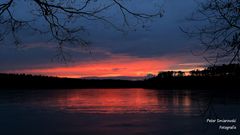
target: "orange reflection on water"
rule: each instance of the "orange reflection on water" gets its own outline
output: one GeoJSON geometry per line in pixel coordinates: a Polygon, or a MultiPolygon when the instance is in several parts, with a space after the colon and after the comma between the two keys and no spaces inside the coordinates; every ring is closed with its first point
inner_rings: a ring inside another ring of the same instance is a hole
{"type": "Polygon", "coordinates": [[[137,88],[135,89],[91,89],[75,90],[71,90],[59,91],[54,94],[54,97],[51,97],[44,101],[40,104],[46,107],[52,107],[67,111],[73,112],[88,113],[159,113],[176,112],[174,111],[181,112],[190,112],[189,108],[191,105],[191,100],[189,96],[185,95],[171,94],[158,91],[137,88]]]}
{"type": "Polygon", "coordinates": [[[100,90],[80,90],[69,93],[64,97],[60,97],[57,101],[57,106],[58,106],[62,109],[67,109],[72,111],[76,111],[92,113],[96,112],[109,113],[117,113],[138,112],[158,112],[159,110],[159,106],[158,99],[154,91],[146,91],[142,89],[132,89],[128,90],[120,89],[102,89],[100,90]]]}

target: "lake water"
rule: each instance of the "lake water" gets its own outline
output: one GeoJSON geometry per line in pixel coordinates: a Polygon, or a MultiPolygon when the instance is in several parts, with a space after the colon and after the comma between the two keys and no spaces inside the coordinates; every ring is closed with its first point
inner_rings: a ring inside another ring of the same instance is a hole
{"type": "Polygon", "coordinates": [[[221,94],[211,93],[206,90],[199,91],[181,90],[154,90],[137,88],[135,89],[85,89],[63,90],[6,90],[0,92],[0,135],[14,135],[18,134],[25,135],[146,135],[157,135],[161,134],[166,135],[200,135],[204,133],[208,135],[221,134],[226,135],[239,134],[240,129],[239,125],[240,117],[240,98],[239,94],[227,93],[221,94]],[[208,119],[236,119],[236,123],[209,123],[205,121],[208,119]],[[236,126],[237,129],[229,130],[218,129],[220,125],[223,126],[236,126]]]}

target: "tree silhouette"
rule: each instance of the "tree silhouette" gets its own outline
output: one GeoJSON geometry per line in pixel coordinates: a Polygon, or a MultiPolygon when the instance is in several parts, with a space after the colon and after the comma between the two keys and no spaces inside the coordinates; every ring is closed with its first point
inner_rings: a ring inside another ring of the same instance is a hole
{"type": "Polygon", "coordinates": [[[185,72],[181,71],[178,71],[177,74],[178,77],[182,77],[185,76],[185,72]]]}
{"type": "Polygon", "coordinates": [[[143,10],[144,9],[137,10],[137,8],[133,8],[129,5],[135,5],[135,6],[143,4],[140,2],[124,0],[105,0],[107,1],[99,0],[63,0],[65,1],[57,0],[2,0],[0,3],[0,41],[6,40],[9,42],[9,35],[13,38],[14,43],[17,45],[21,43],[21,38],[18,36],[21,35],[21,30],[29,30],[37,32],[37,34],[46,34],[50,33],[46,38],[49,36],[50,40],[54,41],[58,43],[58,47],[60,54],[64,54],[63,49],[64,45],[70,44],[74,44],[86,46],[90,43],[82,36],[86,30],[83,23],[83,20],[99,22],[104,23],[104,25],[107,25],[118,31],[123,31],[127,29],[135,26],[140,25],[144,28],[147,21],[148,21],[155,17],[164,15],[162,9],[153,2],[148,2],[151,7],[149,11],[143,10]],[[121,20],[114,21],[108,14],[108,13],[113,11],[117,12],[118,16],[121,20]],[[39,26],[39,22],[48,26],[45,29],[39,26]],[[24,12],[24,16],[21,16],[21,12],[24,12]],[[121,25],[117,22],[122,22],[121,25]]]}
{"type": "Polygon", "coordinates": [[[164,72],[159,72],[158,76],[156,77],[163,78],[173,78],[175,76],[175,72],[173,71],[166,71],[164,72]]]}
{"type": "Polygon", "coordinates": [[[225,76],[239,77],[240,73],[240,64],[227,64],[229,65],[222,64],[224,65],[215,66],[217,65],[206,67],[205,69],[201,70],[193,70],[189,72],[191,76],[196,76],[200,77],[198,76],[205,77],[227,77],[225,76]]]}
{"type": "Polygon", "coordinates": [[[229,63],[240,63],[240,52],[239,54],[240,46],[240,0],[207,0],[199,3],[199,7],[197,11],[188,19],[191,21],[197,21],[198,23],[195,30],[190,31],[185,29],[183,31],[189,34],[190,37],[198,37],[203,45],[205,46],[205,51],[204,49],[203,53],[211,54],[206,57],[206,58],[210,63],[213,59],[216,64],[218,59],[225,60],[229,61],[229,63]]]}
{"type": "Polygon", "coordinates": [[[193,70],[189,72],[191,76],[202,76],[202,71],[201,71],[197,69],[198,70],[193,70]]]}

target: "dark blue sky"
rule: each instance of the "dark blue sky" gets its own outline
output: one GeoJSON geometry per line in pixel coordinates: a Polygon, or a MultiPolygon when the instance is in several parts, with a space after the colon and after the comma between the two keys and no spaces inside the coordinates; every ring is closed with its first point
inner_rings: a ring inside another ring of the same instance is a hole
{"type": "MultiPolygon", "coordinates": [[[[74,77],[75,72],[71,72],[71,75],[57,72],[44,72],[48,69],[61,68],[68,68],[73,67],[80,68],[81,65],[85,66],[90,63],[98,63],[99,67],[105,67],[101,64],[107,65],[113,61],[123,61],[121,63],[141,61],[151,60],[160,61],[160,63],[152,62],[158,65],[169,64],[163,68],[159,65],[159,70],[175,70],[182,69],[186,70],[196,68],[205,63],[202,56],[196,56],[192,55],[191,50],[196,50],[200,45],[198,40],[188,38],[179,28],[180,26],[187,28],[195,25],[185,20],[196,10],[196,4],[194,0],[187,0],[183,1],[175,0],[168,0],[161,2],[163,5],[164,15],[162,18],[158,17],[147,23],[148,28],[147,30],[136,27],[137,31],[131,31],[123,33],[117,31],[108,26],[101,23],[91,22],[84,22],[83,24],[89,32],[82,35],[83,37],[91,42],[89,48],[92,53],[90,54],[86,48],[78,47],[68,47],[64,50],[71,54],[72,58],[72,62],[68,62],[67,64],[52,60],[56,52],[56,43],[52,42],[46,42],[46,35],[40,36],[36,36],[27,30],[22,30],[22,38],[26,41],[19,47],[17,47],[13,44],[5,43],[0,46],[0,64],[1,62],[0,72],[15,72],[28,73],[52,75],[70,76],[74,77]]],[[[103,70],[101,75],[92,73],[86,74],[78,74],[76,77],[84,76],[106,76],[110,74],[107,70],[105,75],[103,70]]],[[[111,76],[134,76],[134,74],[114,74],[111,76]]],[[[108,14],[113,14],[116,21],[118,18],[111,9],[108,14]]],[[[111,69],[115,69],[118,64],[114,63],[111,69]]],[[[23,11],[18,15],[23,16],[27,14],[23,11]]],[[[149,73],[156,73],[157,66],[155,70],[149,71],[149,73]]],[[[88,72],[86,71],[81,71],[79,68],[79,72],[88,72]]],[[[147,72],[143,71],[142,76],[147,72]]],[[[44,24],[38,27],[44,27],[44,24]]],[[[149,67],[143,70],[151,69],[149,67]]],[[[123,67],[126,65],[122,63],[123,67]]],[[[94,70],[97,72],[98,68],[94,70]]]]}

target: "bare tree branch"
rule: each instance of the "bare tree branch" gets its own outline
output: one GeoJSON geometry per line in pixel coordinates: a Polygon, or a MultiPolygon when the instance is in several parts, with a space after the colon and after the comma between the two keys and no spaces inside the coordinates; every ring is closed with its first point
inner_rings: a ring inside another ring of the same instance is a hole
{"type": "MultiPolygon", "coordinates": [[[[89,42],[81,35],[87,31],[82,23],[82,19],[90,21],[99,21],[103,23],[108,25],[116,30],[122,32],[126,29],[121,25],[119,25],[119,21],[116,21],[107,16],[107,12],[115,11],[119,11],[119,17],[122,18],[123,25],[125,25],[129,28],[136,25],[132,21],[133,19],[138,23],[144,26],[147,21],[158,16],[162,16],[163,14],[162,9],[158,7],[156,8],[152,7],[150,12],[137,11],[128,7],[126,3],[128,3],[128,0],[104,0],[106,1],[98,0],[67,0],[63,1],[59,0],[3,0],[0,4],[0,41],[3,41],[7,39],[6,37],[10,35],[14,39],[14,43],[17,45],[21,43],[21,39],[18,37],[21,36],[20,31],[26,29],[37,32],[39,34],[43,34],[48,36],[45,37],[50,37],[50,40],[57,42],[59,46],[58,48],[62,48],[66,45],[73,44],[85,46],[88,46],[89,42]],[[27,12],[25,17],[21,17],[16,13],[20,10],[17,5],[24,6],[23,2],[26,5],[30,5],[31,9],[23,9],[27,12]],[[36,22],[40,22],[48,26],[47,31],[37,25],[36,26],[36,22]]],[[[138,5],[142,3],[137,2],[138,5]]]]}
{"type": "MultiPolygon", "coordinates": [[[[188,31],[182,30],[186,33],[191,37],[198,37],[203,45],[207,48],[205,49],[204,53],[209,53],[215,52],[215,59],[228,59],[229,63],[240,62],[240,55],[239,51],[240,47],[240,0],[207,0],[207,1],[199,3],[199,8],[192,16],[189,20],[199,22],[203,25],[199,25],[192,31],[188,31]]],[[[208,57],[211,58],[212,56],[208,57]]]]}

